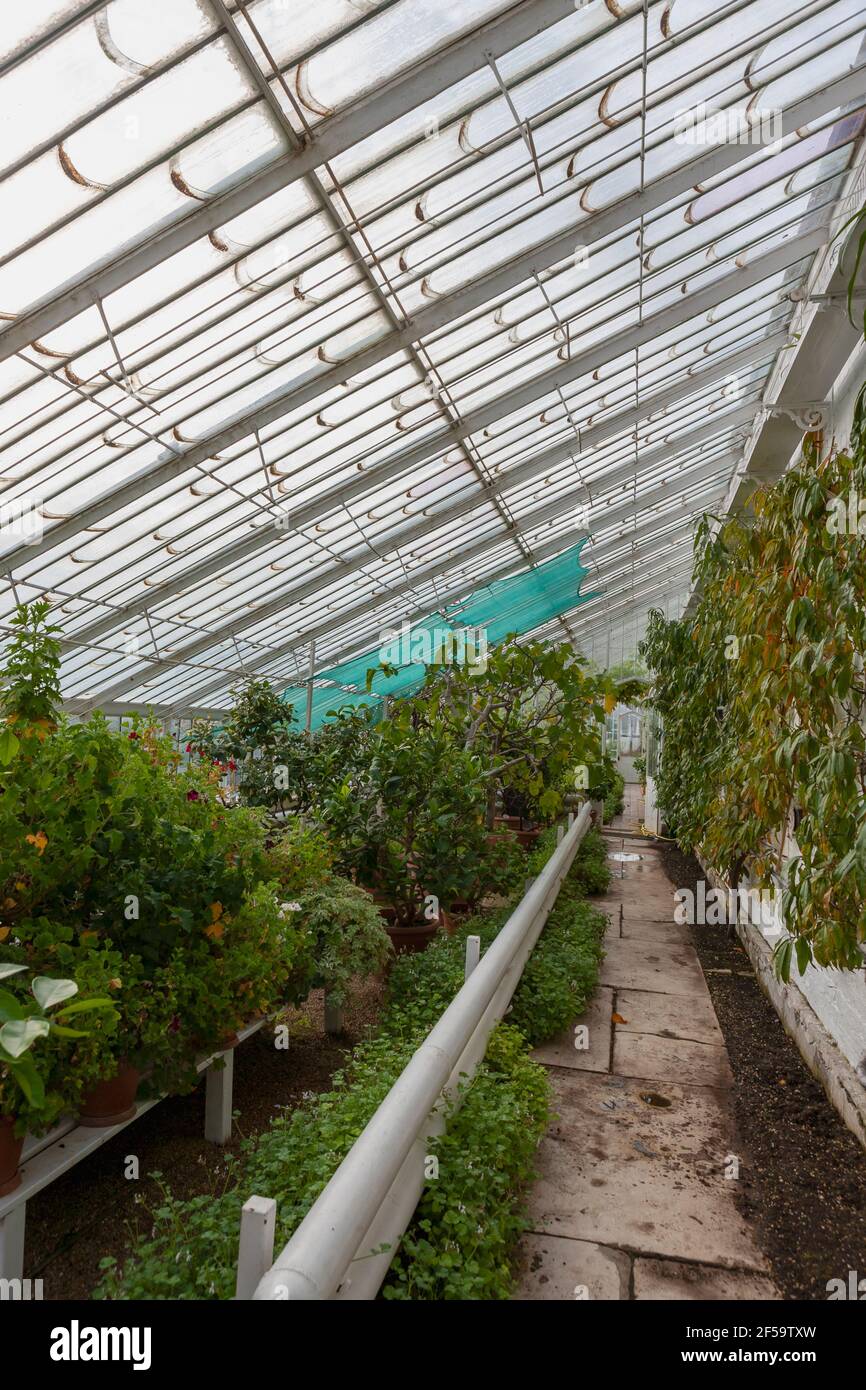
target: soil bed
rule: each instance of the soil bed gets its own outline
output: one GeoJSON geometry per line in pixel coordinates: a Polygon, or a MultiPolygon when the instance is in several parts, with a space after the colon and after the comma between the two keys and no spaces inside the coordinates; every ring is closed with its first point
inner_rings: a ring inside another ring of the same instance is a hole
{"type": "Polygon", "coordinates": [[[106,1255],[124,1256],[131,1226],[148,1226],[147,1209],[159,1204],[160,1192],[155,1173],[181,1198],[223,1189],[229,1154],[237,1152],[242,1138],[265,1130],[277,1109],[294,1107],[306,1093],[325,1091],[349,1052],[377,1023],[384,987],[379,979],[356,981],[345,1014],[346,1031],[339,1039],[323,1034],[323,991],[313,991],[302,1007],[287,1010],[281,1019],[290,1026],[289,1049],[276,1050],[272,1029],[265,1027],[235,1051],[233,1097],[236,1116],[232,1142],[221,1147],[204,1140],[204,1079],[190,1096],[168,1098],[27,1203],[24,1276],[43,1279],[45,1300],[87,1299],[100,1278],[99,1262],[106,1255]],[[137,1158],[141,1178],[132,1181],[124,1176],[129,1155],[137,1158]]]}
{"type": "MultiPolygon", "coordinates": [[[[691,932],[728,1050],[734,1078],[732,1095],[743,1152],[738,1196],[743,1214],[753,1225],[779,1288],[787,1299],[827,1300],[827,1281],[840,1278],[847,1284],[849,1269],[866,1276],[866,1154],[830,1104],[820,1084],[812,1076],[756,980],[747,953],[725,926],[692,926],[691,932]]],[[[673,844],[663,843],[663,864],[675,887],[695,890],[704,873],[696,859],[673,844]]]]}

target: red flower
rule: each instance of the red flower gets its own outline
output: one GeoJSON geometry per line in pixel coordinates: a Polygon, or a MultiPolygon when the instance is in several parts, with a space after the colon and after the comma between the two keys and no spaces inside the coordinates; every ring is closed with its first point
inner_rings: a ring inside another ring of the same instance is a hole
{"type": "Polygon", "coordinates": [[[229,770],[235,771],[237,767],[237,763],[233,760],[229,760],[228,765],[229,770]]]}
{"type": "Polygon", "coordinates": [[[139,737],[138,733],[134,731],[129,733],[128,738],[131,740],[137,740],[139,737]]]}
{"type": "Polygon", "coordinates": [[[188,742],[185,749],[186,753],[190,753],[192,750],[192,745],[188,742]]]}
{"type": "Polygon", "coordinates": [[[197,801],[200,799],[198,790],[193,789],[187,792],[187,800],[192,801],[197,801]]]}

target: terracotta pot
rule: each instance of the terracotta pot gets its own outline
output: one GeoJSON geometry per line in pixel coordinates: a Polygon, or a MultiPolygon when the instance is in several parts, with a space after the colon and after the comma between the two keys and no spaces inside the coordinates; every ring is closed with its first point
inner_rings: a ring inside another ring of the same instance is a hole
{"type": "Polygon", "coordinates": [[[106,1127],[121,1123],[134,1117],[136,1109],[135,1098],[142,1072],[126,1061],[121,1061],[114,1076],[102,1081],[83,1099],[79,1114],[79,1124],[86,1127],[106,1127]]]}
{"type": "Polygon", "coordinates": [[[520,844],[525,848],[533,848],[535,845],[541,832],[540,829],[529,829],[517,831],[517,837],[520,844]]]}
{"type": "Polygon", "coordinates": [[[520,816],[508,815],[502,815],[495,818],[495,825],[509,828],[515,830],[520,830],[522,823],[522,819],[520,816]]]}
{"type": "Polygon", "coordinates": [[[14,1119],[10,1117],[0,1117],[0,1198],[12,1192],[20,1185],[21,1179],[18,1167],[23,1145],[23,1136],[17,1139],[14,1134],[14,1119]]]}
{"type": "Polygon", "coordinates": [[[486,843],[489,845],[495,845],[499,843],[503,840],[514,840],[514,832],[507,827],[502,826],[486,833],[486,843]]]}
{"type": "Polygon", "coordinates": [[[397,954],[422,952],[427,948],[439,930],[440,924],[439,920],[428,921],[422,920],[409,927],[403,927],[390,923],[386,923],[386,931],[397,954]]]}

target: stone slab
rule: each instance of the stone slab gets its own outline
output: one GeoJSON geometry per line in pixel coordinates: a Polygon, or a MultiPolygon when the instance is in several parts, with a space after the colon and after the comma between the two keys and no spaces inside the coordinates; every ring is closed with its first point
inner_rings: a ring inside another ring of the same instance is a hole
{"type": "Polygon", "coordinates": [[[759,1274],[737,1270],[727,1270],[708,1266],[662,1260],[638,1258],[634,1263],[634,1297],[639,1300],[731,1301],[748,1300],[771,1301],[779,1300],[781,1295],[771,1279],[759,1274]]]}
{"type": "Polygon", "coordinates": [[[557,1238],[552,1236],[526,1233],[520,1241],[516,1257],[516,1279],[514,1299],[524,1301],[627,1300],[629,1295],[631,1259],[622,1252],[590,1242],[557,1238]]]}
{"type": "Polygon", "coordinates": [[[546,1065],[570,1068],[581,1071],[608,1072],[610,1068],[613,998],[613,990],[601,986],[596,992],[583,1015],[579,1017],[571,1027],[535,1049],[532,1054],[535,1060],[546,1065]],[[575,1028],[580,1025],[586,1025],[588,1029],[588,1049],[582,1050],[575,1049],[575,1028]]]}
{"type": "Polygon", "coordinates": [[[730,1150],[733,1122],[725,1093],[715,1089],[646,1082],[585,1072],[557,1070],[550,1072],[557,1118],[542,1141],[538,1155],[538,1177],[528,1199],[529,1226],[537,1233],[590,1241],[637,1253],[701,1262],[711,1253],[713,1264],[766,1272],[766,1264],[736,1206],[734,1185],[724,1178],[724,1161],[730,1150]]]}
{"type": "Polygon", "coordinates": [[[657,1081],[669,1081],[689,1085],[729,1088],[734,1084],[725,1046],[682,1039],[661,1037],[651,1034],[617,1032],[614,1041],[613,1072],[619,1075],[657,1081]]]}
{"type": "Polygon", "coordinates": [[[624,914],[622,925],[621,936],[626,939],[631,938],[663,942],[669,944],[691,944],[691,938],[688,926],[677,924],[669,920],[649,920],[624,914]]]}
{"type": "Polygon", "coordinates": [[[600,973],[600,983],[619,989],[629,989],[706,998],[707,989],[696,953],[691,946],[621,939],[608,941],[600,973]]]}
{"type": "Polygon", "coordinates": [[[622,990],[617,993],[617,1012],[628,1021],[617,1025],[618,1032],[649,1033],[723,1046],[724,1042],[709,995],[695,996],[666,995],[632,990],[622,990]]]}

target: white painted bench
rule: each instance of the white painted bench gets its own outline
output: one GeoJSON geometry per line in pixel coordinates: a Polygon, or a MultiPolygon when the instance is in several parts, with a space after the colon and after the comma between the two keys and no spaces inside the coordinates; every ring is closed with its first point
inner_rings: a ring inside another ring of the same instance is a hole
{"type": "MultiPolygon", "coordinates": [[[[22,1153],[20,1186],[0,1199],[0,1279],[18,1279],[22,1278],[27,1201],[149,1111],[165,1096],[137,1103],[134,1116],[118,1124],[97,1128],[80,1126],[74,1117],[67,1117],[44,1136],[26,1138],[22,1153]]],[[[234,1049],[209,1054],[196,1065],[199,1073],[206,1071],[205,1139],[218,1145],[227,1142],[231,1134],[234,1049]]],[[[238,1031],[238,1043],[243,1042],[272,1020],[274,1016],[257,1019],[238,1031]]]]}

